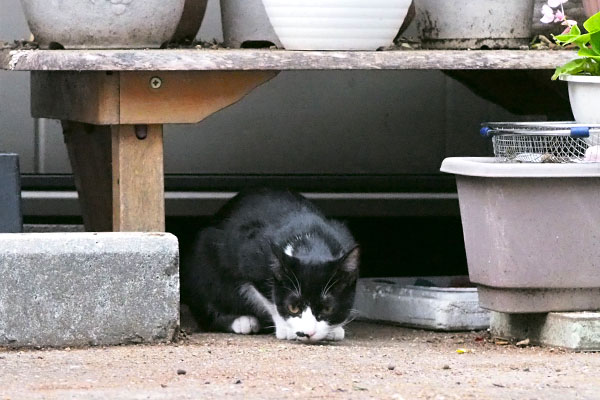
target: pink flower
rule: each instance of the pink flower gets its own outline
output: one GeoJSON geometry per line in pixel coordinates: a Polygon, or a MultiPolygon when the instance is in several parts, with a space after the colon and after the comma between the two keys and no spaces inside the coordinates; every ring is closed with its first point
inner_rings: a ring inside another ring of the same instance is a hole
{"type": "Polygon", "coordinates": [[[567,0],[548,0],[548,5],[553,8],[556,8],[569,1],[567,0]]]}
{"type": "Polygon", "coordinates": [[[569,1],[567,0],[548,0],[548,4],[544,4],[542,7],[542,11],[543,17],[539,20],[543,23],[560,22],[566,23],[563,21],[567,21],[564,11],[563,4],[569,1]],[[559,7],[561,9],[555,9],[559,7]]]}
{"type": "Polygon", "coordinates": [[[545,4],[544,4],[542,8],[542,11],[543,17],[539,20],[543,23],[549,23],[554,22],[554,10],[549,6],[545,4]]]}
{"type": "Polygon", "coordinates": [[[555,13],[554,18],[555,16],[554,22],[561,22],[565,20],[566,19],[563,11],[559,10],[558,9],[555,13]]]}

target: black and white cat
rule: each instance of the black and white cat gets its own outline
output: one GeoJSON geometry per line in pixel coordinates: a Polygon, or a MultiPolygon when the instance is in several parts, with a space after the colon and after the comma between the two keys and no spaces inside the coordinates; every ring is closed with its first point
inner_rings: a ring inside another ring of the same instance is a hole
{"type": "Polygon", "coordinates": [[[266,189],[258,189],[239,194],[221,209],[210,226],[201,231],[189,253],[182,256],[182,297],[203,329],[249,334],[274,328],[277,339],[312,341],[344,339],[344,326],[349,320],[354,299],[359,263],[359,249],[350,232],[342,223],[328,219],[308,200],[296,193],[266,189]]]}

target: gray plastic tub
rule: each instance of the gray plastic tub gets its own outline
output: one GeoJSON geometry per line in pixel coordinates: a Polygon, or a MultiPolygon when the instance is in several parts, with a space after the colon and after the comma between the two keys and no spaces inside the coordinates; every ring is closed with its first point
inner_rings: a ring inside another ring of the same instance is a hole
{"type": "Polygon", "coordinates": [[[390,322],[410,327],[444,331],[480,330],[489,328],[490,314],[479,306],[477,288],[473,287],[466,276],[458,276],[456,277],[396,278],[361,278],[358,282],[354,306],[359,318],[379,321],[390,322]],[[433,284],[433,286],[424,286],[418,282],[433,284]]]}
{"type": "Polygon", "coordinates": [[[478,285],[480,303],[484,308],[507,313],[600,310],[600,163],[560,164],[518,164],[497,162],[495,158],[447,158],[440,169],[456,176],[470,280],[478,285]]]}

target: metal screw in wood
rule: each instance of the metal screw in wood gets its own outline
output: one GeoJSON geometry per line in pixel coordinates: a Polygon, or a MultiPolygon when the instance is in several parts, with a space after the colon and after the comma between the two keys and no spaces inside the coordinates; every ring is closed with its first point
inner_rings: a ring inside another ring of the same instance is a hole
{"type": "Polygon", "coordinates": [[[148,132],[148,126],[146,125],[135,125],[135,127],[134,128],[136,137],[140,140],[143,140],[147,138],[148,132]]]}
{"type": "Polygon", "coordinates": [[[162,79],[159,77],[152,77],[150,80],[150,87],[153,89],[159,89],[162,85],[162,79]]]}

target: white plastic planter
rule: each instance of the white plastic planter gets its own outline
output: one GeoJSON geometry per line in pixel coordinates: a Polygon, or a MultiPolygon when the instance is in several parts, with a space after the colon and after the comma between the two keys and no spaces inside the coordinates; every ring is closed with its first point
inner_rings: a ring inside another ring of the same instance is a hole
{"type": "MultiPolygon", "coordinates": [[[[173,38],[182,18],[186,0],[93,0],[89,1],[75,0],[52,1],[48,0],[20,0],[30,29],[36,42],[44,49],[54,43],[59,44],[68,49],[91,48],[157,48],[173,38]]],[[[187,0],[194,2],[205,2],[205,0],[187,0]]],[[[185,31],[177,35],[188,36],[185,31]]],[[[192,23],[191,26],[200,26],[192,23]]]]}
{"type": "Polygon", "coordinates": [[[532,36],[533,0],[415,0],[417,28],[424,47],[429,48],[455,48],[459,49],[488,47],[492,49],[503,48],[517,48],[523,45],[528,45],[532,36]]]}
{"type": "Polygon", "coordinates": [[[577,122],[582,123],[596,124],[600,123],[600,76],[568,75],[563,75],[558,79],[568,82],[569,97],[572,111],[577,122]]]}
{"type": "Polygon", "coordinates": [[[461,215],[470,280],[478,285],[479,300],[482,307],[505,313],[537,313],[557,311],[587,311],[600,309],[600,163],[562,164],[501,163],[494,158],[449,158],[443,161],[441,171],[456,175],[461,215]]]}
{"type": "Polygon", "coordinates": [[[273,27],[283,46],[289,50],[375,50],[380,47],[392,45],[394,38],[397,34],[406,16],[412,0],[263,0],[266,12],[273,27]]]}

